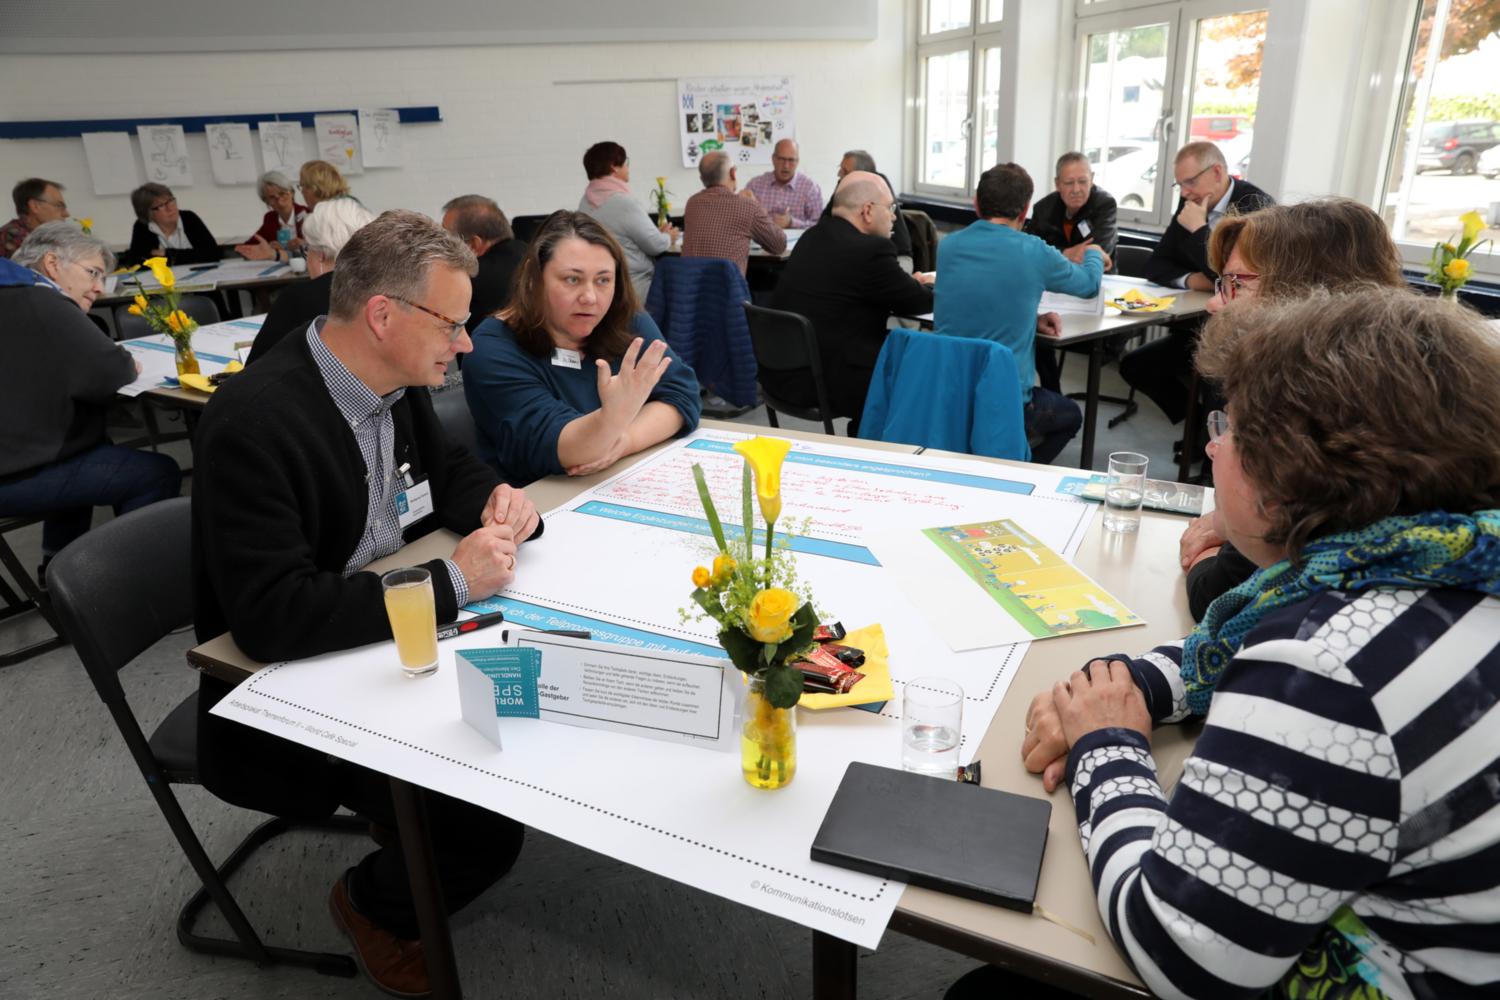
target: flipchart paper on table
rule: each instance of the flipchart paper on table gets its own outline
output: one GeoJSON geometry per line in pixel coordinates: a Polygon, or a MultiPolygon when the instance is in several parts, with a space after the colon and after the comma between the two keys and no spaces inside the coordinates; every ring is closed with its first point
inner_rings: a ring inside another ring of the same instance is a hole
{"type": "MultiPolygon", "coordinates": [[[[253,340],[264,321],[265,313],[201,327],[193,334],[193,343],[202,374],[209,375],[223,371],[230,360],[236,359],[238,344],[253,340]]],[[[133,397],[151,389],[159,387],[167,380],[176,378],[175,351],[170,337],[164,334],[155,334],[126,341],[120,343],[141,366],[141,371],[133,381],[117,390],[119,395],[133,397]]]]}
{"type": "MultiPolygon", "coordinates": [[[[215,713],[473,802],[640,867],[870,948],[877,944],[903,886],[812,862],[807,851],[846,766],[855,759],[896,767],[900,758],[899,697],[876,713],[855,710],[799,713],[799,767],[795,782],[771,796],[749,788],[724,756],[612,733],[508,719],[502,753],[460,719],[452,648],[491,641],[479,633],[441,644],[439,673],[416,683],[403,678],[393,645],[385,644],[262,670],[217,705],[215,713]]],[[[1026,644],[955,653],[892,581],[866,545],[871,534],[894,528],[1010,517],[1023,518],[1050,547],[1071,556],[1094,515],[1094,505],[1054,492],[1066,470],[1031,468],[795,442],[782,472],[783,524],[809,519],[792,543],[800,573],[823,609],[852,628],[879,621],[887,636],[894,685],[921,674],[954,677],[967,692],[959,760],[970,761],[1026,649],[1026,644]]],[[[520,549],[516,584],[493,598],[471,603],[470,611],[503,609],[512,623],[549,628],[588,628],[597,640],[711,656],[720,655],[711,626],[678,617],[689,602],[691,568],[711,557],[712,545],[693,484],[691,465],[701,463],[729,532],[737,532],[741,462],[731,443],[749,435],[700,430],[550,512],[546,535],[520,549]]]]}

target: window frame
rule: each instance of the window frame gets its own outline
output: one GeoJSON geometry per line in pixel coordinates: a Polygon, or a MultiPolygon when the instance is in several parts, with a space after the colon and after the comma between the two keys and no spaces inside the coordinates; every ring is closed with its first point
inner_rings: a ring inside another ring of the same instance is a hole
{"type": "Polygon", "coordinates": [[[971,201],[979,174],[979,157],[983,135],[982,118],[983,54],[990,49],[1000,49],[1001,80],[997,98],[1001,111],[1001,124],[997,134],[997,155],[1009,145],[1003,112],[1007,90],[1007,69],[1013,62],[1014,45],[1013,20],[1003,11],[1000,20],[980,21],[986,0],[970,0],[970,23],[968,27],[930,34],[923,33],[928,20],[930,0],[915,3],[917,21],[914,66],[913,167],[910,191],[946,203],[971,201]],[[965,50],[969,52],[969,82],[965,140],[966,146],[965,182],[962,187],[930,183],[925,180],[928,150],[926,140],[927,86],[926,60],[930,58],[965,50]]]}

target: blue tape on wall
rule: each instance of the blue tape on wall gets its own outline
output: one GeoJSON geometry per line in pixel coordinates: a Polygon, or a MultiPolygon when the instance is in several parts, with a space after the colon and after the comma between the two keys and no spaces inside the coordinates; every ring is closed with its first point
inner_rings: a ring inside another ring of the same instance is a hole
{"type": "MultiPolygon", "coordinates": [[[[0,122],[0,139],[32,139],[81,137],[84,133],[101,132],[134,132],[142,125],[180,124],[186,132],[203,132],[205,125],[230,122],[256,125],[262,122],[295,121],[313,129],[315,115],[358,114],[355,109],[245,114],[239,113],[192,116],[164,116],[81,120],[0,122]]],[[[415,106],[396,108],[403,124],[435,123],[442,120],[439,106],[415,106]]]]}

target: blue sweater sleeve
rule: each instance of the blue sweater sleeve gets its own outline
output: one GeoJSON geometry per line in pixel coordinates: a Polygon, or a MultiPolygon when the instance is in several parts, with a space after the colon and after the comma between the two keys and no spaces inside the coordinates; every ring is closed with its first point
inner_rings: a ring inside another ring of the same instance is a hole
{"type": "MultiPolygon", "coordinates": [[[[558,374],[578,375],[584,373],[549,365],[548,360],[536,358],[522,350],[509,327],[493,316],[482,323],[473,333],[474,349],[463,365],[465,395],[475,422],[481,457],[498,468],[506,481],[520,486],[546,476],[565,472],[558,459],[557,442],[564,425],[585,413],[562,397],[558,374]]],[[[591,366],[586,373],[591,382],[595,377],[591,366]]]]}
{"type": "MultiPolygon", "coordinates": [[[[685,436],[697,428],[701,415],[701,399],[698,382],[694,372],[668,345],[667,352],[672,361],[647,400],[658,401],[672,406],[682,416],[682,426],[676,436],[685,436]]],[[[638,313],[632,324],[633,332],[645,340],[647,346],[652,341],[665,339],[656,323],[648,313],[638,313]]],[[[619,363],[613,363],[612,370],[618,371],[619,363]]]]}
{"type": "Polygon", "coordinates": [[[1082,264],[1076,265],[1069,261],[1055,248],[1038,239],[1032,243],[1032,251],[1040,260],[1045,290],[1083,297],[1090,297],[1098,294],[1103,274],[1103,258],[1097,253],[1085,253],[1082,264]]]}

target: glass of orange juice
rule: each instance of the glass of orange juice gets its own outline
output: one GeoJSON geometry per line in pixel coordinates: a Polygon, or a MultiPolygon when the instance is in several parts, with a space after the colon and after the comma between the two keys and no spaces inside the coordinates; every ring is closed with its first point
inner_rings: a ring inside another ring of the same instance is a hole
{"type": "Polygon", "coordinates": [[[434,673],[438,666],[434,594],[429,570],[419,568],[404,568],[385,573],[381,578],[386,608],[403,669],[409,678],[434,673]]]}

